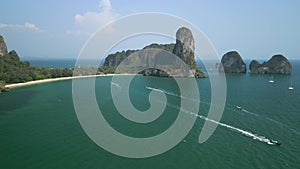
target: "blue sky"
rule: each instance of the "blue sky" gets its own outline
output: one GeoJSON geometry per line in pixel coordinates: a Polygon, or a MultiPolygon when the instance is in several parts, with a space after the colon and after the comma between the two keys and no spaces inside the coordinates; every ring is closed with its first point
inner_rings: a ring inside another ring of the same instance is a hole
{"type": "MultiPolygon", "coordinates": [[[[300,37],[300,1],[294,0],[278,0],[274,1],[268,0],[263,1],[255,0],[250,1],[230,0],[211,0],[204,1],[186,0],[182,1],[166,0],[153,0],[149,1],[133,0],[129,1],[113,0],[63,0],[59,1],[47,0],[40,1],[34,0],[19,1],[17,0],[0,1],[1,8],[0,13],[0,33],[6,40],[9,50],[15,49],[21,57],[58,58],[76,58],[81,48],[92,34],[99,28],[110,21],[115,20],[121,17],[141,12],[161,12],[177,16],[185,19],[199,28],[210,40],[220,55],[231,50],[236,50],[241,54],[243,58],[268,59],[274,54],[280,53],[291,59],[300,59],[300,53],[299,43],[300,37]]],[[[128,41],[130,48],[141,48],[145,44],[128,41]]]]}

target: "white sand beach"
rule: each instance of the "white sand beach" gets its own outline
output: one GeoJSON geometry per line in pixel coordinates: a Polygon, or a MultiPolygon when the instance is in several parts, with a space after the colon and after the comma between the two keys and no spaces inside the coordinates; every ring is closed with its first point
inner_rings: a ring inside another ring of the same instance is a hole
{"type": "Polygon", "coordinates": [[[79,78],[89,78],[93,77],[108,76],[116,76],[131,75],[135,75],[133,74],[103,74],[99,75],[94,75],[80,76],[64,77],[57,78],[45,79],[32,81],[21,83],[9,84],[5,85],[5,87],[12,88],[22,87],[25,86],[38,84],[50,82],[66,80],[74,79],[79,78]]]}

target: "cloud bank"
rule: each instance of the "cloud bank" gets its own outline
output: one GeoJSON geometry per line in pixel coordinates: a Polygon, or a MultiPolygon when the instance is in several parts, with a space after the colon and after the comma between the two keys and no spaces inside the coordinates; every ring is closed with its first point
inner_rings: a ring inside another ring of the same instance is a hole
{"type": "Polygon", "coordinates": [[[68,29],[67,34],[76,35],[84,35],[88,36],[95,32],[97,30],[102,26],[112,21],[116,20],[116,19],[120,15],[114,12],[111,5],[110,0],[101,0],[100,3],[99,8],[100,6],[100,11],[90,11],[86,12],[83,14],[77,14],[74,16],[75,24],[75,29],[73,30],[69,30],[68,29]]]}
{"type": "Polygon", "coordinates": [[[23,25],[19,24],[12,24],[0,23],[0,28],[18,29],[24,29],[37,32],[43,32],[43,30],[38,27],[34,24],[29,22],[25,22],[23,25]]]}

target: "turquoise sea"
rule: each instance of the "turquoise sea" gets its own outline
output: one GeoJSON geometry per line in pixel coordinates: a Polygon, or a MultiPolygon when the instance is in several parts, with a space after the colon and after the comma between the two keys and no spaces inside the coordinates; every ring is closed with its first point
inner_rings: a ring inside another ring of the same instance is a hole
{"type": "MultiPolygon", "coordinates": [[[[275,83],[267,83],[271,75],[233,74],[227,74],[227,95],[226,106],[221,120],[214,134],[203,144],[198,144],[198,137],[205,121],[202,117],[207,115],[210,104],[210,86],[209,79],[197,79],[200,93],[200,100],[190,100],[200,105],[200,111],[191,113],[202,115],[196,121],[192,129],[183,141],[172,149],[160,155],[148,158],[136,159],[121,157],[110,153],[95,144],[82,129],[75,112],[72,97],[72,80],[40,84],[36,85],[13,89],[8,93],[0,93],[0,169],[32,169],[38,168],[51,169],[55,168],[60,169],[91,169],[181,169],[185,168],[192,169],[206,168],[213,169],[225,168],[234,169],[256,169],[260,168],[281,169],[293,169],[300,168],[300,61],[296,59],[293,63],[293,75],[274,75],[275,83]],[[275,139],[283,143],[279,146],[273,146],[257,139],[256,136],[275,139]],[[287,90],[292,80],[294,90],[287,90]],[[236,105],[242,106],[243,110],[237,110],[236,105]]],[[[150,105],[148,101],[149,91],[146,86],[154,86],[166,94],[168,103],[164,113],[160,118],[152,123],[140,124],[129,121],[118,114],[111,97],[111,77],[97,77],[96,82],[96,97],[103,114],[112,127],[121,133],[134,137],[148,137],[156,135],[164,131],[170,127],[178,115],[178,107],[181,99],[189,99],[180,97],[178,87],[173,79],[137,76],[132,82],[130,88],[130,97],[133,104],[138,110],[147,110],[150,105]]]]}

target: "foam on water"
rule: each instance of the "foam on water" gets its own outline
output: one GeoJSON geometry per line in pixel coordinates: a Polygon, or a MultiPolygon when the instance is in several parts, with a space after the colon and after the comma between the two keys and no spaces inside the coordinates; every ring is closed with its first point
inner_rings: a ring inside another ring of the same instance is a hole
{"type": "MultiPolygon", "coordinates": [[[[197,114],[198,113],[189,112],[181,108],[181,110],[185,113],[189,115],[192,115],[204,120],[212,122],[217,124],[221,126],[232,130],[240,133],[248,137],[250,137],[255,140],[257,140],[261,142],[268,143],[266,144],[272,145],[274,144],[269,144],[271,139],[269,139],[264,136],[260,136],[249,131],[244,130],[227,124],[213,120],[201,115],[197,114]]],[[[182,96],[178,95],[174,93],[169,92],[159,89],[147,86],[146,88],[150,90],[161,92],[162,92],[166,94],[182,98],[186,99],[190,99],[189,98],[182,96]]],[[[259,115],[248,111],[244,109],[242,109],[242,111],[256,116],[260,116],[259,115]]],[[[178,109],[180,108],[177,106],[168,104],[168,106],[178,109]]],[[[199,102],[201,102],[200,100],[199,102]]],[[[206,103],[205,101],[204,103],[206,103]]],[[[209,104],[208,102],[207,104],[209,104]]]]}
{"type": "Polygon", "coordinates": [[[220,122],[216,122],[218,121],[213,120],[201,115],[199,115],[195,113],[189,112],[184,112],[191,115],[193,115],[202,119],[208,121],[215,123],[219,125],[230,129],[234,131],[236,131],[246,136],[250,137],[254,139],[265,143],[269,143],[270,139],[269,139],[264,136],[258,136],[258,135],[242,129],[220,122]]]}
{"type": "Polygon", "coordinates": [[[111,85],[118,87],[120,87],[120,85],[116,83],[112,82],[111,81],[111,85]]]}
{"type": "Polygon", "coordinates": [[[269,121],[277,124],[278,125],[282,126],[298,135],[300,135],[300,132],[299,132],[296,130],[287,125],[273,119],[268,117],[263,116],[253,112],[249,111],[245,109],[242,109],[242,112],[244,112],[248,114],[262,118],[269,121]]]}
{"type": "MultiPolygon", "coordinates": [[[[285,127],[291,131],[293,131],[295,134],[300,135],[300,132],[297,131],[291,128],[287,125],[277,121],[271,118],[263,116],[253,112],[247,110],[243,108],[243,109],[238,111],[234,108],[230,108],[230,107],[234,107],[236,106],[232,106],[228,107],[228,106],[224,108],[230,110],[237,112],[241,112],[254,116],[266,119],[267,120],[277,124],[285,127]]],[[[162,92],[169,95],[182,98],[182,99],[186,99],[192,101],[205,104],[207,105],[211,105],[211,103],[203,101],[198,100],[196,99],[192,99],[188,97],[180,95],[170,92],[164,90],[151,87],[147,86],[146,88],[150,90],[152,90],[162,92]]],[[[255,136],[260,138],[256,138],[254,139],[264,138],[261,136],[255,136]]],[[[246,135],[249,133],[244,133],[246,135]]],[[[244,132],[240,132],[242,133],[244,132]]]]}

